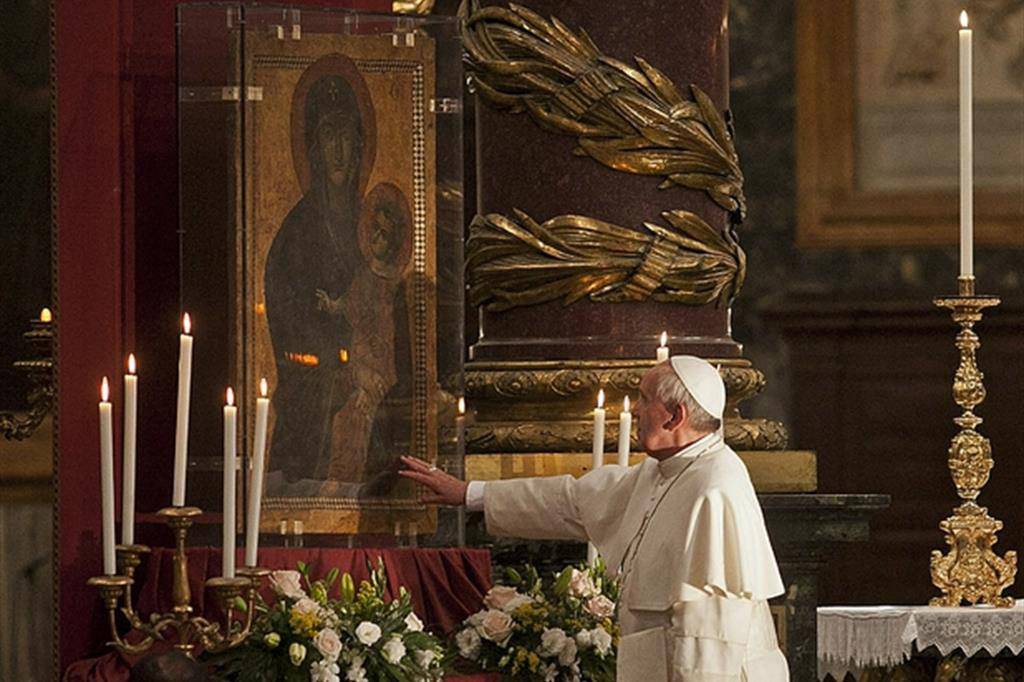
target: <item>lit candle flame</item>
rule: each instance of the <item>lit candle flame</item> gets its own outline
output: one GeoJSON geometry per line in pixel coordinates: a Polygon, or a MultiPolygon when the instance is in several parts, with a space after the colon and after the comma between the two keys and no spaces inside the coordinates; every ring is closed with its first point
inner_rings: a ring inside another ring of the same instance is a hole
{"type": "Polygon", "coordinates": [[[665,347],[667,343],[667,333],[668,332],[664,331],[661,333],[660,340],[660,347],[665,347]]]}
{"type": "Polygon", "coordinates": [[[625,396],[623,402],[623,409],[622,407],[623,412],[630,412],[630,401],[628,396],[625,396]]]}
{"type": "Polygon", "coordinates": [[[107,377],[103,376],[101,384],[101,402],[108,402],[109,396],[109,383],[107,377]]]}
{"type": "Polygon", "coordinates": [[[261,397],[266,398],[268,393],[268,384],[266,378],[261,378],[260,385],[260,389],[261,397]]]}
{"type": "Polygon", "coordinates": [[[464,416],[466,411],[465,400],[463,396],[458,399],[457,407],[459,416],[464,416]]]}
{"type": "Polygon", "coordinates": [[[234,406],[234,393],[232,388],[228,387],[226,391],[226,406],[234,406]]]}
{"type": "Polygon", "coordinates": [[[184,334],[189,335],[191,332],[191,319],[189,314],[185,313],[183,317],[183,324],[182,326],[184,334]]]}
{"type": "Polygon", "coordinates": [[[50,309],[46,307],[41,310],[40,317],[40,321],[44,323],[48,323],[52,321],[52,313],[50,309]]]}
{"type": "Polygon", "coordinates": [[[136,374],[137,369],[136,360],[134,354],[130,352],[128,359],[128,370],[129,374],[136,374]]]}
{"type": "Polygon", "coordinates": [[[966,10],[962,10],[959,18],[961,27],[965,29],[968,28],[968,16],[966,10]]]}
{"type": "Polygon", "coordinates": [[[598,394],[597,403],[597,408],[603,408],[605,400],[605,394],[603,390],[604,389],[600,389],[598,394]]]}

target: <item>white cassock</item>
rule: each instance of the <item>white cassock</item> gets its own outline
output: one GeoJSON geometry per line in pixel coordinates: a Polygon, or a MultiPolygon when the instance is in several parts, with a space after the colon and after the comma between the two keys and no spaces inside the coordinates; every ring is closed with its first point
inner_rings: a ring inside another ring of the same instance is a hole
{"type": "Polygon", "coordinates": [[[481,498],[489,534],[536,539],[588,540],[595,544],[612,573],[622,576],[619,617],[622,636],[618,652],[617,680],[651,682],[788,681],[788,667],[777,640],[767,600],[785,592],[751,480],[742,461],[717,433],[706,436],[662,462],[649,458],[634,467],[603,466],[577,479],[570,475],[470,483],[466,505],[479,509],[481,498]]]}

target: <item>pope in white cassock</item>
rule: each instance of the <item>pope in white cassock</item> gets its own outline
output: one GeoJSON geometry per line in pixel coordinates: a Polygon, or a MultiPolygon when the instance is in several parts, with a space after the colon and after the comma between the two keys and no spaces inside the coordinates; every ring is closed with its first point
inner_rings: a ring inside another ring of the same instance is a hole
{"type": "Polygon", "coordinates": [[[716,368],[694,356],[675,356],[647,371],[640,385],[640,398],[635,407],[640,443],[649,456],[636,467],[603,466],[578,478],[566,476],[465,483],[415,458],[404,458],[406,477],[419,481],[434,492],[423,501],[483,510],[489,534],[538,539],[590,540],[597,547],[609,568],[623,580],[618,615],[622,635],[618,652],[617,680],[656,682],[786,681],[789,677],[786,661],[779,648],[767,600],[785,592],[760,508],[745,465],[721,436],[726,391],[716,368]]]}

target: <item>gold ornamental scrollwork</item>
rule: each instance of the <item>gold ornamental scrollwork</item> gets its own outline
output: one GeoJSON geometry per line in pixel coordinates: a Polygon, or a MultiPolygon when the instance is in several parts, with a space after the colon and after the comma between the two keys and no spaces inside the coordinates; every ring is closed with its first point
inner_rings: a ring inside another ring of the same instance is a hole
{"type": "Polygon", "coordinates": [[[518,209],[512,217],[495,214],[476,217],[470,227],[466,260],[470,304],[498,311],[560,299],[566,306],[584,298],[597,302],[613,302],[650,300],[698,305],[714,302],[729,304],[738,293],[745,279],[746,258],[731,228],[720,233],[694,213],[679,209],[661,214],[670,227],[648,222],[645,231],[630,229],[585,216],[563,215],[539,223],[518,209]]]}
{"type": "Polygon", "coordinates": [[[461,32],[474,87],[490,105],[517,113],[526,111],[539,126],[577,138],[576,152],[617,171],[664,177],[661,188],[679,186],[702,191],[733,216],[735,223],[742,220],[746,212],[742,175],[730,128],[709,97],[695,85],[690,85],[690,101],[666,75],[637,55],[634,67],[602,53],[584,29],[574,32],[554,16],[549,20],[520,5],[480,7],[476,1],[460,6],[461,32]]]}
{"type": "Polygon", "coordinates": [[[963,602],[988,604],[999,607],[1011,607],[1015,600],[1001,594],[1013,584],[1017,567],[1017,554],[1010,550],[1001,558],[993,552],[997,532],[1003,528],[1002,522],[989,516],[987,509],[975,503],[981,490],[988,481],[993,465],[990,441],[975,430],[983,421],[973,411],[985,398],[984,377],[977,364],[976,353],[981,341],[972,327],[981,319],[983,309],[999,305],[999,298],[974,295],[974,277],[961,277],[959,296],[935,299],[935,305],[951,309],[954,322],[961,327],[955,342],[960,355],[953,385],[953,398],[964,412],[954,420],[961,430],[952,440],[948,455],[948,466],[962,504],[954,508],[954,514],[940,523],[949,553],[933,550],[930,565],[932,582],[943,594],[931,600],[932,606],[958,606],[963,602]]]}
{"type": "Polygon", "coordinates": [[[392,4],[392,12],[396,14],[403,14],[426,15],[431,13],[435,4],[436,0],[394,0],[392,4]]]}

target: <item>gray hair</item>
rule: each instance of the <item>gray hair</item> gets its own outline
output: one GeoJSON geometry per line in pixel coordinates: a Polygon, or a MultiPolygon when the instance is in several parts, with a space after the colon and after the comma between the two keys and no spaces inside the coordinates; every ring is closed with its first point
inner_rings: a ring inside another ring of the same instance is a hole
{"type": "Polygon", "coordinates": [[[715,432],[721,427],[721,420],[711,415],[697,403],[671,366],[670,362],[661,362],[651,370],[654,375],[654,393],[658,400],[672,413],[679,404],[683,406],[688,416],[688,423],[691,429],[702,432],[715,432]]]}

